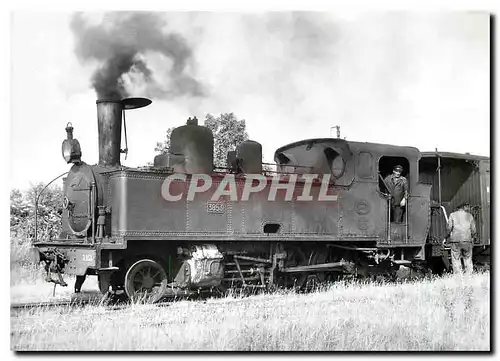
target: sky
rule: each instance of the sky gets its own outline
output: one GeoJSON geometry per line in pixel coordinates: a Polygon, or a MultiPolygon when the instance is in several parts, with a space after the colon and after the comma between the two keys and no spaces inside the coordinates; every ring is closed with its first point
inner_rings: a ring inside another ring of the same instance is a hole
{"type": "MultiPolygon", "coordinates": [[[[175,59],[153,49],[142,49],[139,55],[150,71],[156,88],[144,86],[140,77],[130,77],[127,90],[130,96],[151,96],[152,104],[148,107],[127,112],[128,157],[122,164],[133,168],[153,161],[156,142],[163,140],[167,128],[183,125],[188,117],[233,112],[240,119],[245,119],[250,138],[263,144],[264,161],[272,162],[275,149],[285,144],[303,139],[337,136],[330,128],[339,124],[341,133],[347,140],[413,146],[423,151],[439,150],[490,156],[490,49],[489,14],[478,12],[349,12],[306,13],[276,12],[242,13],[157,13],[150,15],[161,23],[160,36],[178,38],[188,50],[181,76],[197,82],[204,89],[201,96],[185,90],[164,95],[175,83],[172,70],[176,65],[175,59]]],[[[96,101],[97,95],[92,86],[92,75],[103,63],[102,59],[85,59],[77,45],[89,32],[82,31],[77,39],[70,25],[75,15],[69,12],[14,12],[11,17],[11,73],[10,188],[27,189],[31,183],[48,182],[70,168],[61,157],[61,143],[66,138],[65,127],[71,121],[82,149],[82,159],[89,164],[96,164],[98,158],[96,101]]],[[[80,17],[86,26],[105,30],[113,26],[113,14],[85,13],[80,17]]],[[[124,42],[134,34],[126,29],[119,35],[124,42]]]]}

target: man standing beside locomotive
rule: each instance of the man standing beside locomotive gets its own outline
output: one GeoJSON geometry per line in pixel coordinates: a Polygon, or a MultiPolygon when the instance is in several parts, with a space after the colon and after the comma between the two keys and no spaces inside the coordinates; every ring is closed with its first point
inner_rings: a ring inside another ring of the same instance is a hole
{"type": "Polygon", "coordinates": [[[450,234],[449,240],[451,251],[453,273],[457,274],[462,272],[462,266],[461,262],[463,257],[465,269],[465,273],[471,274],[473,270],[472,258],[473,246],[472,242],[476,232],[475,220],[470,212],[470,207],[468,203],[461,204],[456,211],[450,214],[447,225],[448,231],[450,234]]]}
{"type": "Polygon", "coordinates": [[[403,167],[400,165],[398,165],[393,168],[393,173],[385,178],[384,182],[389,191],[391,195],[391,211],[394,216],[394,223],[403,223],[403,209],[406,205],[406,199],[408,196],[408,183],[406,178],[402,175],[403,167]]]}

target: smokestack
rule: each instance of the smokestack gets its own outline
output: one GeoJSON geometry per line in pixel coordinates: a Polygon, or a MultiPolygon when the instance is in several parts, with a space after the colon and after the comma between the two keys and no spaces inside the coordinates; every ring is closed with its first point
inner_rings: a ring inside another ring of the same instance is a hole
{"type": "Polygon", "coordinates": [[[97,107],[98,132],[99,152],[99,166],[112,167],[120,166],[121,127],[122,113],[124,108],[121,100],[113,100],[103,99],[96,101],[97,107]]]}

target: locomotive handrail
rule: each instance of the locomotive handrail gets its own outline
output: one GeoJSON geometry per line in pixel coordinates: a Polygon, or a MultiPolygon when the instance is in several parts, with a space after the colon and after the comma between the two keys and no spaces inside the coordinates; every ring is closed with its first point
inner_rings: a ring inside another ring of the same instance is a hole
{"type": "Polygon", "coordinates": [[[96,244],[95,243],[95,233],[96,229],[95,218],[96,220],[95,214],[96,204],[95,206],[96,196],[96,185],[95,181],[91,182],[89,195],[91,198],[89,203],[91,208],[90,217],[91,217],[92,237],[92,245],[96,244]]]}
{"type": "Polygon", "coordinates": [[[387,239],[389,243],[391,240],[391,197],[388,197],[387,202],[388,200],[388,224],[387,228],[388,232],[387,239]]]}
{"type": "Polygon", "coordinates": [[[65,175],[69,173],[70,172],[66,172],[58,176],[49,182],[40,192],[37,196],[35,200],[35,231],[34,240],[36,244],[37,240],[38,230],[37,231],[38,225],[37,221],[38,215],[38,202],[41,195],[54,181],[65,175]]]}
{"type": "Polygon", "coordinates": [[[388,188],[387,184],[384,179],[381,175],[379,171],[378,175],[379,177],[382,181],[387,190],[392,197],[392,194],[389,187],[388,188]]]}
{"type": "Polygon", "coordinates": [[[387,233],[387,241],[391,242],[391,199],[393,195],[392,194],[389,187],[387,185],[385,181],[381,175],[378,171],[378,175],[381,180],[389,193],[388,196],[386,193],[380,192],[381,193],[385,196],[387,197],[388,216],[387,233]]]}
{"type": "Polygon", "coordinates": [[[443,211],[444,216],[447,223],[448,223],[448,217],[445,209],[443,205],[440,205],[440,207],[443,211]]]}
{"type": "Polygon", "coordinates": [[[407,203],[405,205],[405,226],[405,243],[408,243],[408,235],[409,221],[408,216],[409,218],[409,209],[410,197],[408,196],[406,196],[402,199],[408,199],[407,203]]]}
{"type": "MultiPolygon", "coordinates": [[[[441,210],[442,209],[444,217],[445,217],[446,223],[447,224],[448,224],[448,217],[445,209],[443,205],[440,205],[441,210]]],[[[446,241],[446,236],[443,240],[443,245],[444,245],[446,241]]],[[[444,247],[445,249],[447,248],[445,247],[444,247]]],[[[447,225],[445,226],[447,227],[447,225]]]]}

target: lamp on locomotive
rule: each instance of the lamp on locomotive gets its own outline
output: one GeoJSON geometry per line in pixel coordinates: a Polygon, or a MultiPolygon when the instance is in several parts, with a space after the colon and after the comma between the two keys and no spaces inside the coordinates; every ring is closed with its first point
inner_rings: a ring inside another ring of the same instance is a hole
{"type": "Polygon", "coordinates": [[[69,122],[65,129],[67,133],[67,139],[64,140],[62,144],[62,153],[64,160],[68,163],[77,163],[81,162],[81,150],[80,145],[77,139],[73,139],[73,128],[71,123],[69,122]]]}

